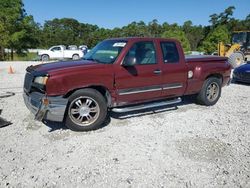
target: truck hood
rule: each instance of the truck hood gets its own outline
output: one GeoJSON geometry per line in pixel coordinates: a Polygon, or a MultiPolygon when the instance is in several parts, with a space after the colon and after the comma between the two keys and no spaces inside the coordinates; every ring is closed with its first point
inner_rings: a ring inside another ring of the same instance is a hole
{"type": "Polygon", "coordinates": [[[40,72],[49,73],[55,71],[57,71],[70,68],[76,68],[74,67],[81,68],[85,67],[87,68],[99,66],[103,66],[104,65],[93,61],[84,60],[80,60],[78,61],[64,61],[56,62],[41,64],[34,66],[31,65],[31,66],[27,68],[27,71],[31,71],[40,72]]]}

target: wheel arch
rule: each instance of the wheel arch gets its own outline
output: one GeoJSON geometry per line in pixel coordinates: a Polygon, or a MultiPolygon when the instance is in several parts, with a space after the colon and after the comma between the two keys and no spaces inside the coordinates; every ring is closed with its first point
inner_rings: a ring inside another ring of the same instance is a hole
{"type": "Polygon", "coordinates": [[[110,91],[105,87],[101,85],[94,85],[90,86],[78,88],[71,90],[64,95],[64,98],[68,98],[70,96],[75,92],[78,90],[83,89],[94,89],[100,92],[105,99],[107,103],[107,105],[109,108],[112,104],[112,99],[110,91]]]}
{"type": "Polygon", "coordinates": [[[76,53],[75,52],[72,56],[73,59],[73,56],[78,55],[76,56],[80,57],[80,54],[76,53]]]}
{"type": "Polygon", "coordinates": [[[211,73],[213,74],[209,74],[205,79],[206,80],[209,78],[214,77],[219,79],[222,85],[223,81],[223,77],[222,74],[218,73],[211,73]]]}
{"type": "Polygon", "coordinates": [[[46,53],[42,54],[40,56],[42,59],[42,56],[48,56],[49,59],[50,57],[50,55],[46,53]]]}

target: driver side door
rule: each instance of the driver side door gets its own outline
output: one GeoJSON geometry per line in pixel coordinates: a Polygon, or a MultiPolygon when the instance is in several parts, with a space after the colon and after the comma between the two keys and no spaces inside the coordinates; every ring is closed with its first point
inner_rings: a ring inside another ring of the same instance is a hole
{"type": "Polygon", "coordinates": [[[115,84],[116,88],[117,98],[118,105],[122,105],[138,103],[148,101],[155,99],[160,98],[162,93],[162,85],[161,66],[157,59],[156,50],[156,46],[154,41],[140,41],[132,44],[126,55],[124,59],[123,65],[118,66],[118,70],[115,71],[115,84]],[[130,65],[128,64],[133,63],[130,65]]]}

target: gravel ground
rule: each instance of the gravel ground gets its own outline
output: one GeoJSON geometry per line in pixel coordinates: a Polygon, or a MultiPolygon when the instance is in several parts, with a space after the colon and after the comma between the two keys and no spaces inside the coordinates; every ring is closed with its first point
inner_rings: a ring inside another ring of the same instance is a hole
{"type": "Polygon", "coordinates": [[[186,99],[176,108],[162,108],[155,111],[147,111],[139,113],[117,114],[112,114],[105,127],[96,131],[80,133],[70,131],[61,125],[53,123],[45,124],[33,120],[33,117],[24,105],[22,97],[22,90],[25,68],[32,63],[22,62],[0,63],[0,93],[9,92],[15,92],[14,96],[0,99],[0,109],[3,109],[1,116],[14,124],[0,129],[0,187],[250,187],[250,85],[232,84],[228,87],[223,87],[222,96],[217,105],[210,107],[199,106],[186,99]],[[10,65],[14,68],[15,74],[7,74],[7,70],[10,65]]]}

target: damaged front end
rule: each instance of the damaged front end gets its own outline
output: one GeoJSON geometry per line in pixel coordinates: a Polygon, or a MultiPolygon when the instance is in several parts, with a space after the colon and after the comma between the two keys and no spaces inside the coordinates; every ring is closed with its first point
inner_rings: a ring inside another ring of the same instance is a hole
{"type": "Polygon", "coordinates": [[[40,121],[44,120],[48,120],[52,121],[61,122],[63,121],[66,108],[69,99],[63,98],[63,96],[47,96],[46,93],[46,83],[49,78],[49,74],[42,72],[37,72],[33,70],[31,65],[31,67],[26,68],[27,71],[25,76],[24,85],[24,91],[23,96],[25,104],[30,111],[35,115],[35,119],[40,121]]]}

